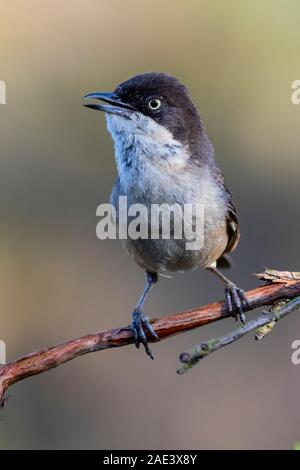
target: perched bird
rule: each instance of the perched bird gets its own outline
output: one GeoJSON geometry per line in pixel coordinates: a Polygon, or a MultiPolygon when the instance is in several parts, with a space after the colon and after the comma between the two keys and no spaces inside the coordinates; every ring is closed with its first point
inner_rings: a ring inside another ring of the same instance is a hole
{"type": "Polygon", "coordinates": [[[187,250],[183,239],[127,239],[123,241],[126,249],[136,262],[146,273],[146,283],[142,294],[132,314],[131,327],[136,347],[143,344],[148,355],[153,358],[147,339],[147,335],[159,339],[143,310],[144,304],[151,288],[158,278],[158,274],[169,275],[177,271],[187,271],[200,267],[213,271],[225,284],[225,300],[228,312],[244,321],[243,308],[248,305],[243,291],[221,273],[218,268],[227,263],[226,254],[234,250],[239,240],[239,225],[235,207],[230,193],[225,185],[223,175],[215,160],[214,151],[197,110],[190,97],[186,87],[169,74],[152,72],[137,75],[122,83],[112,92],[90,93],[84,97],[98,102],[85,104],[86,107],[102,111],[106,114],[107,126],[114,142],[118,176],[112,191],[111,200],[117,209],[119,196],[127,196],[129,204],[139,203],[149,207],[153,204],[188,204],[199,203],[204,206],[204,244],[199,250],[187,250]]]}

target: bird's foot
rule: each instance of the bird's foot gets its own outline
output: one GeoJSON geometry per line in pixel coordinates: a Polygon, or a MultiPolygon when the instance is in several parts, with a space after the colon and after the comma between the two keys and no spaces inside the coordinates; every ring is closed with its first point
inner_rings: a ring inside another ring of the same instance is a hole
{"type": "Polygon", "coordinates": [[[229,281],[225,289],[225,302],[228,313],[233,316],[237,321],[238,317],[244,325],[245,324],[246,318],[243,310],[250,307],[248,302],[245,296],[245,292],[240,288],[233,283],[229,281]]]}
{"type": "Polygon", "coordinates": [[[152,352],[148,344],[146,333],[150,334],[154,338],[159,341],[159,338],[157,334],[154,330],[150,322],[148,317],[141,311],[137,309],[135,309],[132,314],[132,321],[130,326],[133,334],[135,346],[139,349],[140,344],[143,344],[146,352],[153,360],[154,358],[152,352]]]}

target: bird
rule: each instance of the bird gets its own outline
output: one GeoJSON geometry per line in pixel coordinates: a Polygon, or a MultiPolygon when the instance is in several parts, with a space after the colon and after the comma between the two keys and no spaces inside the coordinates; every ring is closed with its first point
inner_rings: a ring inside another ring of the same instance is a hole
{"type": "Polygon", "coordinates": [[[122,241],[127,252],[144,271],[146,275],[146,282],[141,296],[133,310],[130,327],[137,349],[142,344],[147,354],[153,359],[153,354],[147,339],[160,340],[144,310],[144,305],[150,291],[160,275],[171,276],[177,272],[187,272],[199,267],[211,271],[225,284],[225,303],[228,313],[245,323],[244,309],[249,306],[244,291],[222,273],[220,268],[229,266],[230,262],[228,256],[237,246],[240,236],[240,228],[235,205],[231,194],[226,186],[223,174],[216,161],[213,147],[209,139],[201,117],[185,85],[171,75],[161,72],[146,72],[134,76],[118,85],[113,92],[98,92],[88,93],[84,98],[90,101],[83,104],[88,108],[105,112],[107,127],[114,143],[115,157],[118,174],[111,195],[111,203],[118,210],[120,196],[127,196],[129,204],[142,204],[148,207],[154,204],[178,204],[181,208],[186,204],[201,204],[204,208],[204,233],[202,247],[196,250],[187,250],[183,239],[153,239],[129,238],[122,241]]]}

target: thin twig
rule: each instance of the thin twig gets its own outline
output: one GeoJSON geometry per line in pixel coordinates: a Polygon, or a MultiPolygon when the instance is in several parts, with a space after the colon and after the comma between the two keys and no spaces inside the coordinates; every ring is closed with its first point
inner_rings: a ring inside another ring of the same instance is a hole
{"type": "MultiPolygon", "coordinates": [[[[125,328],[118,328],[93,334],[70,340],[56,346],[40,350],[24,356],[0,368],[0,405],[4,403],[4,394],[10,386],[33,375],[39,374],[56,367],[79,356],[89,353],[110,348],[128,345],[133,343],[133,338],[130,330],[125,328]]],[[[222,300],[221,301],[187,311],[163,317],[153,322],[154,329],[161,340],[183,332],[229,317],[222,300]]],[[[260,279],[267,280],[268,283],[255,289],[248,291],[246,295],[249,305],[248,310],[267,305],[271,305],[281,299],[291,299],[300,295],[300,273],[280,272],[267,270],[266,273],[259,275],[260,279]],[[263,276],[271,276],[272,279],[267,278],[263,276]]]]}
{"type": "Polygon", "coordinates": [[[266,327],[270,328],[264,332],[264,337],[269,332],[278,321],[287,315],[300,308],[300,296],[294,299],[284,303],[284,305],[276,305],[268,311],[264,311],[256,318],[248,322],[243,326],[224,336],[210,340],[194,347],[189,350],[184,352],[180,355],[180,359],[183,364],[181,368],[177,370],[177,373],[182,374],[186,372],[210,354],[240,339],[244,336],[252,331],[266,327]]]}

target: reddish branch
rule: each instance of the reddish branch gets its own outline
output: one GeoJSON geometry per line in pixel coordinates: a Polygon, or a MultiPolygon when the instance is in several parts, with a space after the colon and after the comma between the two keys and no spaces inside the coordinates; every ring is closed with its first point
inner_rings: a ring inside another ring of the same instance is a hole
{"type": "MultiPolygon", "coordinates": [[[[131,332],[127,329],[118,328],[88,335],[68,341],[58,345],[40,350],[24,356],[0,368],[0,404],[4,405],[4,395],[8,388],[15,383],[34,375],[47,371],[79,356],[89,353],[105,349],[124,346],[133,343],[131,332]]],[[[163,317],[154,321],[153,326],[161,341],[165,338],[229,317],[224,308],[224,302],[221,301],[187,311],[163,317]]],[[[257,276],[269,283],[249,291],[246,294],[250,308],[254,309],[261,306],[270,305],[281,299],[291,299],[300,295],[300,273],[280,272],[268,270],[263,274],[257,276]]]]}

